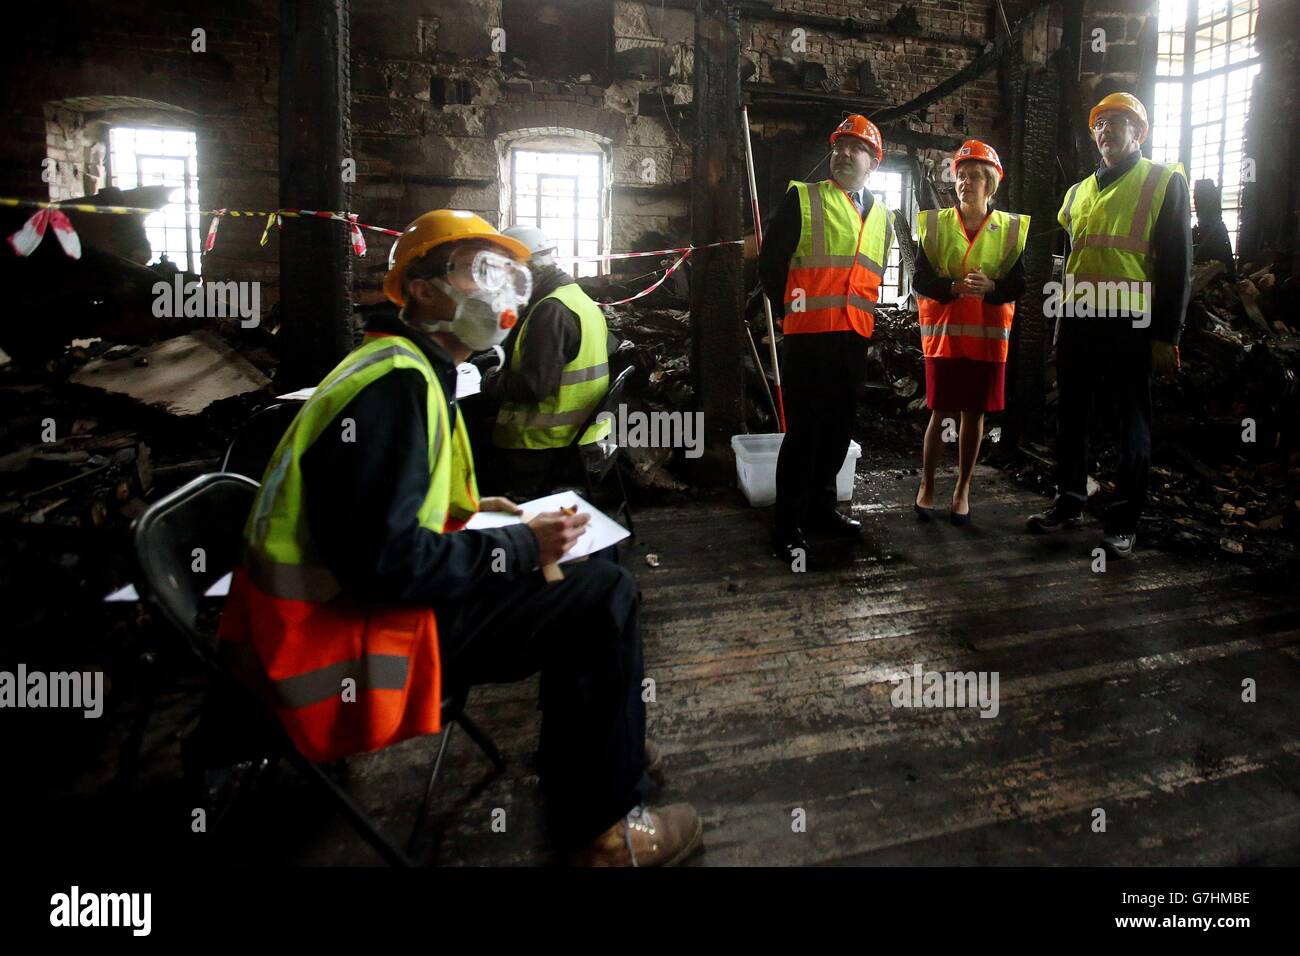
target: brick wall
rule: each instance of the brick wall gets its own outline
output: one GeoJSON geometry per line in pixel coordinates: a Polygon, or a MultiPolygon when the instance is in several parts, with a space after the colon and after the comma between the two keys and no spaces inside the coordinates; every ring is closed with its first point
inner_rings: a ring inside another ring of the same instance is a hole
{"type": "MultiPolygon", "coordinates": [[[[661,235],[685,236],[688,231],[686,188],[690,172],[690,144],[665,113],[677,103],[689,102],[693,12],[647,3],[616,2],[599,7],[609,51],[598,49],[590,24],[577,24],[567,4],[508,0],[452,0],[439,4],[406,4],[399,8],[379,0],[354,0],[354,140],[359,157],[355,205],[385,223],[403,224],[420,211],[445,205],[471,209],[499,227],[508,224],[509,198],[503,162],[506,147],[523,135],[570,129],[602,149],[609,165],[610,249],[624,250],[655,243],[661,235]],[[535,17],[555,49],[549,51],[533,34],[518,37],[520,15],[535,17]],[[564,33],[583,27],[588,31],[576,44],[564,33]],[[494,45],[493,32],[504,24],[510,27],[494,45]]],[[[371,262],[357,270],[360,288],[375,286],[383,263],[371,262]]]]}
{"type": "MultiPolygon", "coordinates": [[[[102,142],[102,121],[174,123],[197,131],[200,205],[261,208],[277,205],[277,117],[278,37],[275,0],[235,0],[197,12],[121,3],[88,6],[73,16],[60,8],[26,11],[22,36],[8,36],[0,76],[0,104],[7,134],[0,142],[0,195],[28,198],[72,198],[92,191],[96,144],[102,142]],[[59,162],[54,182],[42,181],[42,161],[48,157],[59,162]],[[194,29],[204,29],[207,53],[192,52],[194,29]]],[[[226,225],[215,253],[205,259],[204,274],[215,279],[262,280],[264,284],[263,307],[275,301],[278,263],[274,247],[258,248],[259,230],[247,223],[226,225]]]]}
{"type": "MultiPolygon", "coordinates": [[[[687,0],[583,0],[601,23],[564,29],[565,0],[352,0],[354,210],[373,223],[400,227],[421,210],[443,206],[467,207],[502,225],[510,199],[501,179],[503,147],[524,130],[577,129],[604,150],[610,165],[611,248],[622,250],[688,239],[694,3],[687,0]],[[548,43],[531,36],[494,42],[503,23],[518,23],[521,9],[536,20],[548,43]]],[[[66,23],[52,20],[42,35],[60,38],[45,51],[6,58],[3,101],[10,134],[0,146],[0,194],[52,195],[40,176],[41,160],[52,154],[66,165],[52,194],[66,196],[86,187],[87,130],[101,117],[59,105],[83,97],[137,97],[188,113],[198,133],[202,204],[262,209],[277,204],[277,7],[273,0],[237,0],[211,13],[141,12],[122,2],[66,23]],[[190,33],[196,26],[207,30],[208,53],[190,52],[190,33]]],[[[998,34],[994,0],[923,0],[911,4],[780,0],[771,16],[747,2],[741,28],[755,83],[791,90],[790,70],[825,70],[822,90],[842,98],[816,109],[753,110],[756,155],[768,210],[788,179],[804,175],[826,150],[825,138],[842,113],[899,105],[955,73],[998,34]],[[792,50],[793,29],[803,26],[806,46],[792,50]]],[[[956,140],[976,135],[1009,152],[1013,124],[1003,102],[1004,68],[997,68],[899,124],[910,131],[956,140]]],[[[265,280],[263,303],[275,301],[276,243],[259,248],[257,225],[230,220],[223,226],[216,253],[204,262],[209,276],[265,280]]],[[[374,294],[388,245],[377,237],[372,254],[354,270],[358,293],[374,294]]],[[[904,158],[905,149],[887,136],[888,163],[904,158]]],[[[921,158],[943,163],[945,149],[920,149],[921,158]]],[[[1006,3],[1012,22],[1031,0],[1006,3]]]]}
{"type": "MultiPolygon", "coordinates": [[[[1153,104],[1156,55],[1156,35],[1158,31],[1158,0],[1086,0],[1083,9],[1083,27],[1081,36],[1080,95],[1087,108],[1109,92],[1123,90],[1134,93],[1148,106],[1153,104]]],[[[1086,111],[1079,121],[1086,124],[1086,111]]]]}
{"type": "MultiPolygon", "coordinates": [[[[827,137],[840,117],[852,111],[870,115],[878,109],[899,105],[934,87],[971,62],[996,35],[995,4],[989,0],[924,0],[912,3],[810,2],[786,1],[773,5],[789,16],[746,21],[749,55],[756,68],[754,81],[788,88],[799,85],[808,63],[825,70],[824,91],[840,97],[839,102],[804,111],[753,110],[756,159],[760,182],[760,198],[766,209],[778,201],[788,179],[802,178],[827,150],[827,137]],[[850,25],[828,22],[826,18],[854,18],[850,25]]],[[[1009,115],[1004,106],[999,67],[899,122],[905,129],[957,141],[972,137],[985,140],[1004,153],[1011,149],[1009,115]]],[[[885,130],[886,170],[906,164],[907,148],[885,130]]],[[[952,155],[948,149],[916,148],[918,159],[941,166],[952,155]]],[[[1007,14],[1014,22],[1019,5],[1008,3],[1007,14]]],[[[815,174],[818,179],[828,174],[824,163],[815,174]]]]}

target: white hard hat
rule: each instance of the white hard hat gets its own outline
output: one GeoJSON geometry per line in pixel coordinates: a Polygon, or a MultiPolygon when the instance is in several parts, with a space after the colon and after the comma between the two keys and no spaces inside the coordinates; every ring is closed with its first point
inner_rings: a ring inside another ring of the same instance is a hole
{"type": "Polygon", "coordinates": [[[513,238],[524,244],[534,258],[553,253],[557,245],[539,227],[524,225],[515,225],[503,231],[503,235],[513,238]]]}

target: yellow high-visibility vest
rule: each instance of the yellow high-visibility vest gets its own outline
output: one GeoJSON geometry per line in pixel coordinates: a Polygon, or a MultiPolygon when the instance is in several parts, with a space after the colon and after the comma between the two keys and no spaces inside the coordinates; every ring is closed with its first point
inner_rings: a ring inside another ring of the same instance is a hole
{"type": "MultiPolygon", "coordinates": [[[[517,373],[521,363],[522,347],[530,320],[538,305],[549,299],[556,299],[577,315],[582,333],[578,355],[562,369],[558,392],[536,404],[502,402],[493,432],[493,443],[498,447],[513,449],[545,449],[568,446],[608,391],[609,377],[607,342],[608,332],[603,311],[575,282],[562,286],[540,300],[529,311],[516,337],[509,368],[517,373]]],[[[581,436],[579,444],[589,444],[609,435],[610,425],[608,419],[595,423],[581,436]]]]}
{"type": "Polygon", "coordinates": [[[1071,300],[1091,296],[1099,313],[1109,305],[1127,315],[1146,314],[1149,306],[1145,286],[1154,279],[1152,236],[1172,175],[1187,176],[1181,164],[1161,165],[1140,156],[1134,166],[1104,189],[1099,189],[1095,173],[1075,184],[1067,193],[1057,218],[1070,236],[1071,248],[1065,267],[1064,295],[1071,300]]]}

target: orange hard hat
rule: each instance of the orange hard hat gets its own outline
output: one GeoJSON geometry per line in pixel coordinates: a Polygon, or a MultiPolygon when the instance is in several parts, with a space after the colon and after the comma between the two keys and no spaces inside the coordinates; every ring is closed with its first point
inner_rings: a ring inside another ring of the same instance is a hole
{"type": "Polygon", "coordinates": [[[516,239],[502,234],[476,214],[463,210],[440,209],[425,213],[410,223],[389,251],[389,270],[384,281],[384,291],[388,299],[399,306],[406,305],[402,284],[402,276],[410,264],[434,248],[448,242],[477,239],[488,241],[498,246],[517,261],[524,262],[530,258],[528,247],[516,239]]]}
{"type": "Polygon", "coordinates": [[[997,153],[991,146],[978,140],[971,139],[964,142],[954,155],[951,164],[951,169],[954,175],[960,163],[968,161],[981,161],[992,165],[996,170],[1000,181],[1004,174],[1003,168],[997,153]]]}
{"type": "Polygon", "coordinates": [[[869,119],[859,114],[852,114],[844,119],[832,133],[830,137],[830,143],[832,147],[840,136],[849,135],[860,139],[867,143],[873,149],[878,165],[883,159],[883,145],[880,131],[869,119]]]}
{"type": "Polygon", "coordinates": [[[1138,98],[1127,92],[1114,92],[1102,98],[1090,111],[1088,124],[1090,129],[1094,126],[1099,113],[1109,110],[1120,110],[1128,113],[1140,123],[1142,128],[1139,138],[1139,143],[1144,142],[1149,129],[1149,124],[1145,107],[1138,98]]]}

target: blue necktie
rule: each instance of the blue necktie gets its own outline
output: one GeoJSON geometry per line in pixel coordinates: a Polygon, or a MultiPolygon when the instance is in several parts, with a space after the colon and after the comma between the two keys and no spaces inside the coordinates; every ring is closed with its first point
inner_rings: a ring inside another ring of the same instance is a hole
{"type": "Polygon", "coordinates": [[[860,197],[860,193],[855,191],[856,192],[851,193],[852,200],[861,219],[864,213],[862,201],[860,197]]]}

